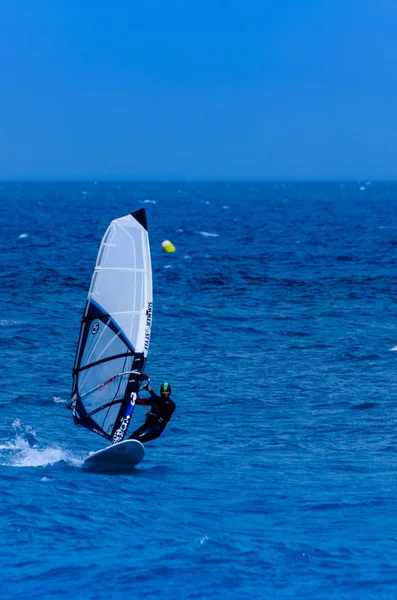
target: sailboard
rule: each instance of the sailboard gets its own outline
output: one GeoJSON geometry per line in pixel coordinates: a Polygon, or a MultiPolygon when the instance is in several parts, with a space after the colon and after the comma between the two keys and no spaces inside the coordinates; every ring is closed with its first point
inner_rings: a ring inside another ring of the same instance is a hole
{"type": "MultiPolygon", "coordinates": [[[[148,353],[151,333],[153,300],[151,259],[145,208],[113,220],[106,231],[100,246],[82,318],[73,371],[73,382],[70,406],[73,410],[74,423],[83,427],[115,444],[122,442],[125,436],[133,414],[148,353]]],[[[116,460],[122,454],[111,450],[112,446],[98,452],[110,451],[109,460],[116,460]]],[[[143,459],[144,451],[141,443],[138,455],[143,459]]],[[[92,462],[92,455],[88,458],[92,462]]]]}
{"type": "Polygon", "coordinates": [[[127,440],[114,444],[96,452],[91,453],[84,461],[82,467],[85,470],[106,473],[129,473],[135,466],[141,462],[144,456],[144,447],[142,443],[137,440],[127,440]]]}

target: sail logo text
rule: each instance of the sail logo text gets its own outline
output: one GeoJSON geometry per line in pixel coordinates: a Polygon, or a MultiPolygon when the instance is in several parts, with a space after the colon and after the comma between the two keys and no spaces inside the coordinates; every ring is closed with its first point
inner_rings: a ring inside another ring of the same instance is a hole
{"type": "Polygon", "coordinates": [[[92,327],[91,329],[91,333],[95,335],[98,332],[99,328],[99,323],[97,322],[95,322],[92,327]]]}
{"type": "Polygon", "coordinates": [[[98,391],[102,391],[107,385],[116,379],[116,376],[114,376],[110,378],[110,379],[98,386],[98,391]]]}
{"type": "Polygon", "coordinates": [[[149,346],[150,338],[150,333],[152,321],[152,311],[153,303],[149,301],[148,306],[146,313],[145,335],[145,339],[144,344],[145,350],[148,350],[149,346]]]}
{"type": "Polygon", "coordinates": [[[115,443],[122,441],[126,432],[128,428],[129,422],[131,418],[131,415],[128,415],[122,419],[120,426],[113,435],[112,442],[115,443]]]}

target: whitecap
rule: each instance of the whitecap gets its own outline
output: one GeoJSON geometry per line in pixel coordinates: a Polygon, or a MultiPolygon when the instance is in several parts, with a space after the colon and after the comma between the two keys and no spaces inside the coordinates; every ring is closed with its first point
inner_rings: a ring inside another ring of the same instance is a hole
{"type": "Polygon", "coordinates": [[[68,401],[61,398],[62,397],[55,396],[54,395],[53,400],[56,403],[65,403],[68,401]]]}
{"type": "Polygon", "coordinates": [[[156,200],[146,199],[142,202],[147,203],[156,204],[156,201],[154,201],[156,200]]]}
{"type": "Polygon", "coordinates": [[[397,351],[397,346],[394,346],[394,347],[389,350],[391,351],[397,351]]]}
{"type": "Polygon", "coordinates": [[[219,234],[207,232],[205,231],[198,231],[197,234],[200,234],[206,237],[219,237],[219,234]]]}
{"type": "Polygon", "coordinates": [[[23,239],[28,237],[28,234],[26,233],[21,234],[19,235],[19,239],[23,239]]]}

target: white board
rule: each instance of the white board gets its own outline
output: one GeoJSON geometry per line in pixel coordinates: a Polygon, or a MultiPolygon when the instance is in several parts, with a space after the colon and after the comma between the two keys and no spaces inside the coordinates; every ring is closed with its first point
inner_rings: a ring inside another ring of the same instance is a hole
{"type": "Polygon", "coordinates": [[[118,472],[123,473],[132,471],[135,466],[141,462],[144,456],[144,447],[142,443],[137,440],[126,440],[112,445],[91,454],[84,460],[82,467],[85,470],[108,473],[112,472],[114,473],[118,472]]]}

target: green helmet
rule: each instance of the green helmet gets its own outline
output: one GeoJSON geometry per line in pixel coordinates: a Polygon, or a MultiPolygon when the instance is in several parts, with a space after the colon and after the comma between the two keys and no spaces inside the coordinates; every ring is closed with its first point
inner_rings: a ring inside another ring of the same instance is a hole
{"type": "Polygon", "coordinates": [[[171,385],[167,382],[165,382],[161,384],[160,389],[160,393],[164,391],[169,391],[167,392],[171,393],[171,385]]]}

